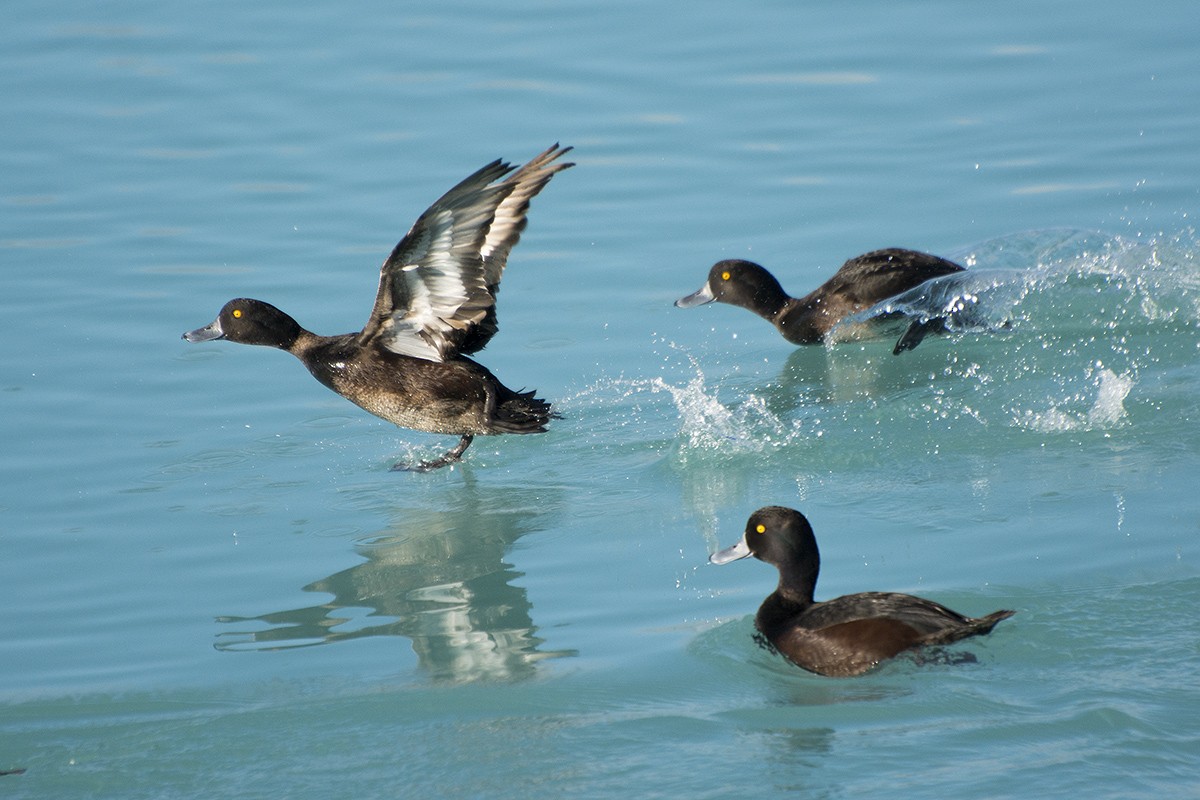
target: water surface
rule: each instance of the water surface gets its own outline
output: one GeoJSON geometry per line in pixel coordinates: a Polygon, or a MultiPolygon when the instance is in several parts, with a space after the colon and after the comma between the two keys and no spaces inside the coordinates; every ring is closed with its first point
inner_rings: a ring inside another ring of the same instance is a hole
{"type": "Polygon", "coordinates": [[[7,625],[0,646],[0,771],[7,797],[525,797],[546,791],[572,797],[873,797],[1184,796],[1200,766],[1196,684],[1200,308],[1195,81],[1200,17],[1190,4],[1026,3],[966,11],[952,2],[863,2],[828,8],[620,3],[593,8],[553,3],[319,6],[119,2],[71,9],[11,3],[0,39],[2,309],[0,539],[7,625]],[[361,327],[382,260],[419,212],[460,178],[497,156],[524,161],[556,140],[576,146],[576,162],[538,197],[500,294],[501,332],[480,358],[509,385],[535,387],[565,415],[545,436],[478,438],[462,466],[423,476],[388,472],[394,460],[434,455],[453,441],[396,429],[322,389],[287,354],[226,344],[186,345],[179,333],[208,322],[230,296],[262,297],[324,334],[361,327]],[[819,598],[868,589],[916,592],[970,614],[1017,609],[992,635],[955,649],[973,664],[897,660],[858,680],[828,680],[801,672],[753,644],[752,616],[775,576],[757,561],[710,568],[707,553],[738,538],[748,513],[766,503],[800,507],[813,521],[824,555],[819,598]],[[672,308],[721,257],[757,259],[801,295],[855,254],[887,245],[925,249],[967,264],[984,322],[895,358],[886,339],[795,349],[754,316],[734,307],[672,308]]]}

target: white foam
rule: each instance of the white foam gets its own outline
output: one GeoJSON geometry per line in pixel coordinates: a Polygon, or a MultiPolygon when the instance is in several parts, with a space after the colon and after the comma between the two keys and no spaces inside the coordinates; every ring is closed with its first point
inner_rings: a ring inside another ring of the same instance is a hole
{"type": "MultiPolygon", "coordinates": [[[[1124,402],[1135,383],[1130,375],[1118,375],[1110,369],[1101,367],[1094,375],[1093,384],[1096,388],[1095,398],[1086,412],[1074,411],[1057,405],[1043,412],[1028,411],[1016,421],[1021,427],[1041,432],[1059,432],[1083,430],[1104,430],[1120,424],[1126,416],[1124,402]]],[[[1070,405],[1068,400],[1062,405],[1070,405]]]]}

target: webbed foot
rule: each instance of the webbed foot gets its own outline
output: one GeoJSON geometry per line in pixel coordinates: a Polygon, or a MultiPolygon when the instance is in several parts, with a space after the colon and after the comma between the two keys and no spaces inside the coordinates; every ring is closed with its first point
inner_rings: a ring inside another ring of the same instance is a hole
{"type": "Polygon", "coordinates": [[[428,461],[423,461],[412,464],[404,462],[398,462],[391,467],[391,471],[429,472],[460,461],[463,454],[473,440],[473,434],[464,434],[457,445],[451,450],[439,457],[428,461]]]}

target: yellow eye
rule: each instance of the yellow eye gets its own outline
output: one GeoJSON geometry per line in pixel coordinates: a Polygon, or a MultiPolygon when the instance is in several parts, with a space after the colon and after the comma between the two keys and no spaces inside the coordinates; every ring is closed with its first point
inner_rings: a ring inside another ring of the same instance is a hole
{"type": "Polygon", "coordinates": [[[756,526],[756,531],[761,534],[766,532],[766,528],[764,525],[760,524],[756,526]]]}
{"type": "Polygon", "coordinates": [[[729,280],[731,276],[730,272],[726,271],[722,273],[722,279],[727,281],[729,280]]]}
{"type": "Polygon", "coordinates": [[[232,312],[232,316],[235,318],[241,318],[243,312],[239,309],[234,309],[232,312]]]}

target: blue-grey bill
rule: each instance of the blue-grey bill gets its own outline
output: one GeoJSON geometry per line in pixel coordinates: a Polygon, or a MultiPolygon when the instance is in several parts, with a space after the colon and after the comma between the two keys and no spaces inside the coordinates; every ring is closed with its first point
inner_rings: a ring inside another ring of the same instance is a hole
{"type": "Polygon", "coordinates": [[[712,554],[709,559],[710,563],[717,565],[721,565],[747,557],[752,554],[743,536],[736,544],[712,554]]]}
{"type": "Polygon", "coordinates": [[[699,290],[694,293],[681,298],[676,301],[674,305],[680,308],[689,308],[709,303],[715,300],[715,296],[712,291],[707,281],[699,290]]]}
{"type": "Polygon", "coordinates": [[[203,342],[222,338],[224,334],[220,324],[220,320],[218,318],[208,325],[185,333],[181,337],[190,342],[203,342]]]}

